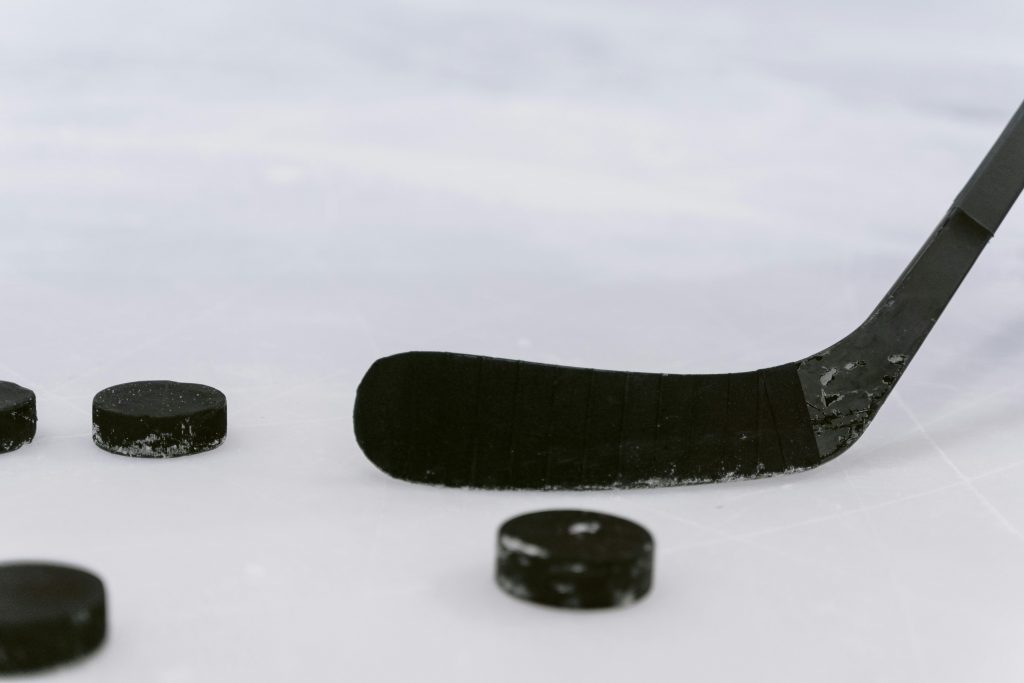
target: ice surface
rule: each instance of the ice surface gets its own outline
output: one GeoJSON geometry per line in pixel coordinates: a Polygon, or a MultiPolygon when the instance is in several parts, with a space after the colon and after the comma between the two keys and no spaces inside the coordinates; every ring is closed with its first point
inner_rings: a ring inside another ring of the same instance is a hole
{"type": "Polygon", "coordinates": [[[0,376],[37,391],[40,422],[35,443],[0,458],[0,559],[54,559],[94,568],[110,587],[111,638],[97,657],[52,675],[59,681],[474,681],[563,680],[620,681],[998,681],[1024,678],[1024,455],[1022,451],[1024,208],[1011,214],[871,428],[854,449],[821,469],[783,477],[683,489],[572,493],[479,492],[416,486],[387,479],[359,454],[350,425],[355,386],[374,358],[411,349],[449,350],[596,367],[684,373],[745,371],[801,358],[838,340],[866,317],[933,228],[1024,95],[1023,4],[1015,0],[812,3],[807,0],[698,2],[577,0],[329,0],[168,2],[8,0],[0,4],[0,299],[4,323],[0,376]],[[637,520],[659,540],[654,593],[628,610],[581,616],[509,601],[493,583],[494,534],[501,521],[522,512],[559,507],[595,509],[637,520]],[[156,376],[213,384],[231,402],[231,438],[200,457],[150,461],[111,457],[90,440],[90,400],[103,386],[156,376]]]}

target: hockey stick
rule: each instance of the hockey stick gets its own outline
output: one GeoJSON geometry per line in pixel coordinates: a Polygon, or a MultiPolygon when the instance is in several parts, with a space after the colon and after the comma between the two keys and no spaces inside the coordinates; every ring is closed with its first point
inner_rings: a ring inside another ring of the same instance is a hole
{"type": "Polygon", "coordinates": [[[822,464],[848,449],[864,432],[1024,187],[1024,108],[1023,104],[931,236],[868,319],[849,336],[822,352],[791,364],[745,373],[713,375],[676,375],[594,370],[440,352],[406,352],[375,361],[359,385],[353,422],[358,442],[370,460],[388,474],[407,481],[482,488],[573,489],[659,486],[711,482],[799,471],[822,464]]]}

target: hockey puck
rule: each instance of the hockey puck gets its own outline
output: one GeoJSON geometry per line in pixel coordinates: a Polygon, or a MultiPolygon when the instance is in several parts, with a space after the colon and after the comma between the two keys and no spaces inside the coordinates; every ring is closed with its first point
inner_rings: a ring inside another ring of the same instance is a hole
{"type": "Polygon", "coordinates": [[[48,667],[73,660],[92,652],[102,643],[106,630],[105,592],[101,580],[87,571],[64,566],[36,563],[0,564],[0,672],[24,672],[48,667]]]}
{"type": "Polygon", "coordinates": [[[511,519],[501,526],[498,536],[497,582],[504,591],[517,598],[552,606],[575,608],[597,608],[627,605],[643,597],[651,588],[653,564],[653,538],[643,527],[624,519],[600,513],[575,510],[554,510],[528,514],[511,519]]]}
{"type": "Polygon", "coordinates": [[[36,432],[37,416],[35,394],[31,391],[13,383],[0,381],[0,454],[15,450],[32,441],[36,432]]]}
{"type": "Polygon", "coordinates": [[[226,398],[223,393],[209,386],[168,381],[142,381],[113,386],[98,393],[93,401],[93,441],[102,449],[121,455],[148,458],[168,458],[194,454],[210,450],[220,445],[226,436],[227,424],[226,398]]]}

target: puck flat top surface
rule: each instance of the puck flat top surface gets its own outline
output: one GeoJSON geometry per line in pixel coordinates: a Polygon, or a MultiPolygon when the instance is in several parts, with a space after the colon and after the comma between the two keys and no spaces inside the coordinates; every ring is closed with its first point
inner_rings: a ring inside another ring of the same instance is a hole
{"type": "Polygon", "coordinates": [[[0,381],[0,411],[10,411],[24,406],[34,401],[35,396],[33,392],[12,382],[0,381]]]}
{"type": "Polygon", "coordinates": [[[227,434],[227,408],[225,395],[217,389],[204,385],[160,380],[134,382],[113,386],[98,393],[93,401],[93,439],[99,447],[114,453],[136,457],[168,458],[199,453],[219,446],[227,434]]]}
{"type": "Polygon", "coordinates": [[[67,566],[41,563],[0,564],[0,671],[25,671],[47,667],[71,660],[94,650],[103,640],[106,630],[105,592],[101,580],[87,571],[67,566]]]}
{"type": "Polygon", "coordinates": [[[653,570],[653,538],[646,529],[628,520],[601,513],[578,510],[554,510],[532,513],[511,519],[499,528],[497,578],[502,589],[516,597],[544,604],[566,607],[610,607],[634,602],[650,590],[653,570]]]}
{"type": "Polygon", "coordinates": [[[112,413],[133,417],[178,418],[205,411],[223,409],[226,405],[226,398],[222,392],[206,385],[159,380],[160,381],[140,381],[112,386],[98,393],[94,400],[94,407],[112,413]]]}

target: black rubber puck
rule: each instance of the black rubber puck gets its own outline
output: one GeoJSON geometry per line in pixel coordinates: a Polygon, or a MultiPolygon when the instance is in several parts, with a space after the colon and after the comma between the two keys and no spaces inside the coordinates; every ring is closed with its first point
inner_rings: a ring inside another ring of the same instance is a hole
{"type": "Polygon", "coordinates": [[[35,394],[31,391],[13,383],[0,381],[0,454],[15,450],[32,441],[36,432],[37,416],[35,394]]]}
{"type": "Polygon", "coordinates": [[[651,588],[653,565],[653,538],[643,527],[624,519],[600,513],[575,510],[555,510],[532,513],[511,519],[500,527],[498,538],[497,582],[504,591],[518,598],[547,605],[575,608],[597,608],[627,605],[643,597],[651,588]]]}
{"type": "Polygon", "coordinates": [[[227,408],[224,394],[210,386],[166,381],[142,381],[113,386],[98,393],[93,401],[93,440],[100,448],[117,454],[135,457],[167,458],[194,454],[214,449],[224,441],[227,428],[227,408]]]}
{"type": "Polygon", "coordinates": [[[105,588],[99,578],[83,570],[59,565],[31,563],[0,564],[0,672],[21,672],[44,668],[70,661],[90,653],[102,643],[106,630],[105,588]]]}

